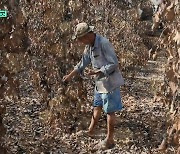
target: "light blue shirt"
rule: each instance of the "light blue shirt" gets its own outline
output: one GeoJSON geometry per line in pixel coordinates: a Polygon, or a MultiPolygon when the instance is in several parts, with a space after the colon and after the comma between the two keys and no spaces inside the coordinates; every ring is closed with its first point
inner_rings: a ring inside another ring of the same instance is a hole
{"type": "Polygon", "coordinates": [[[116,88],[119,87],[124,84],[124,80],[119,69],[119,65],[118,60],[113,47],[109,40],[104,37],[103,37],[100,35],[96,34],[95,42],[93,47],[89,45],[86,45],[83,55],[80,61],[75,67],[76,70],[81,74],[82,74],[83,70],[91,63],[94,70],[99,70],[103,73],[96,79],[96,88],[99,93],[106,93],[110,92],[116,88]]]}

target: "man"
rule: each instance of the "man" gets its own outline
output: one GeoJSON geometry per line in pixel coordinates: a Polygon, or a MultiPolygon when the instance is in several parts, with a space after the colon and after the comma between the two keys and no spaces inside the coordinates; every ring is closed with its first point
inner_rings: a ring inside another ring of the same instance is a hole
{"type": "Polygon", "coordinates": [[[94,109],[93,114],[89,128],[87,132],[89,136],[93,136],[95,127],[101,114],[102,108],[107,115],[107,135],[106,139],[99,144],[107,148],[110,148],[114,146],[114,140],[113,136],[114,132],[115,116],[115,112],[121,110],[122,106],[120,92],[120,86],[124,84],[124,80],[118,67],[118,60],[113,47],[111,43],[105,38],[93,32],[94,27],[90,26],[86,23],[80,23],[76,25],[75,33],[72,39],[76,39],[77,41],[86,45],[81,61],[75,66],[73,71],[67,75],[64,76],[63,79],[64,82],[70,81],[72,77],[78,74],[83,74],[83,70],[88,66],[88,64],[92,63],[92,69],[86,74],[89,76],[95,76],[95,80],[94,101],[93,105],[94,109]]]}

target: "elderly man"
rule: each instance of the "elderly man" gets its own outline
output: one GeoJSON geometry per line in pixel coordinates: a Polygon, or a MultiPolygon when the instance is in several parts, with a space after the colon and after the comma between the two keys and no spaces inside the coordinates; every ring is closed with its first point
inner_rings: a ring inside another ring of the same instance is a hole
{"type": "Polygon", "coordinates": [[[101,114],[102,108],[107,115],[107,135],[106,139],[102,141],[99,145],[101,145],[107,148],[111,148],[115,145],[113,136],[114,132],[115,116],[115,112],[122,109],[122,105],[120,91],[120,86],[124,84],[124,81],[118,66],[118,60],[113,47],[111,43],[105,38],[100,35],[93,32],[94,27],[90,26],[86,23],[80,23],[76,25],[75,33],[72,39],[76,39],[77,41],[86,45],[82,58],[79,63],[75,66],[73,71],[63,77],[64,82],[70,81],[72,77],[78,74],[82,74],[84,69],[88,66],[88,64],[92,63],[92,69],[86,74],[89,76],[95,76],[95,81],[94,100],[93,105],[94,109],[93,114],[89,128],[87,132],[88,136],[93,136],[95,127],[101,114]]]}

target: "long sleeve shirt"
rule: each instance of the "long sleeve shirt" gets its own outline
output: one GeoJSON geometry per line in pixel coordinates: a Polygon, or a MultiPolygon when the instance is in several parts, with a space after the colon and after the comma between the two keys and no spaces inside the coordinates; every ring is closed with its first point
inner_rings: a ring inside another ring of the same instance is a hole
{"type": "Polygon", "coordinates": [[[103,75],[102,75],[98,78],[97,78],[95,82],[97,91],[100,93],[106,93],[110,92],[116,88],[119,87],[124,84],[124,80],[119,69],[119,67],[118,60],[113,47],[109,40],[104,37],[103,37],[100,35],[96,34],[96,36],[94,46],[86,45],[83,55],[80,61],[75,67],[76,70],[80,73],[82,73],[85,68],[91,63],[94,70],[99,70],[101,71],[103,75]]]}

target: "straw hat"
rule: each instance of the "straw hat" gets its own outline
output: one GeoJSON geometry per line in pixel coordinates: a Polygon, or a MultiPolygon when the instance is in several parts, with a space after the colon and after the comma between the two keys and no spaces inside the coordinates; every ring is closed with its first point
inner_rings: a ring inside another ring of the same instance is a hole
{"type": "Polygon", "coordinates": [[[73,35],[72,38],[74,40],[78,38],[82,37],[88,33],[94,30],[94,26],[90,26],[86,23],[81,23],[77,24],[73,35]]]}

